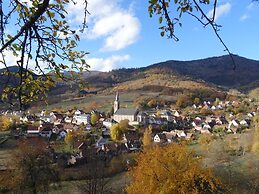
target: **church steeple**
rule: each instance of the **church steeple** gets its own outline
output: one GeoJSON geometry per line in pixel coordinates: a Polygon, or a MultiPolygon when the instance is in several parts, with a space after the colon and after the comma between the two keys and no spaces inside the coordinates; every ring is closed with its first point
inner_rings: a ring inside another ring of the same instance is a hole
{"type": "Polygon", "coordinates": [[[116,95],[114,103],[114,114],[120,107],[119,94],[117,90],[116,95]]]}

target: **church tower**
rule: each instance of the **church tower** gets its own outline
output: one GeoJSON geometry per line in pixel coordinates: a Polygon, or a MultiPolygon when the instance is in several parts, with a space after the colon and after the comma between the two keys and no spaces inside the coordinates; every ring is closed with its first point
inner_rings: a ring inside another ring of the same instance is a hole
{"type": "Polygon", "coordinates": [[[114,108],[113,106],[114,110],[114,114],[120,107],[119,94],[117,91],[114,103],[114,108]]]}

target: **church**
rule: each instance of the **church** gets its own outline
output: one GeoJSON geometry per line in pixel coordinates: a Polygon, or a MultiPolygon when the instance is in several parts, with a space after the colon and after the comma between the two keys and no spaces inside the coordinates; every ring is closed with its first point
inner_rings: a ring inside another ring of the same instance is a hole
{"type": "Polygon", "coordinates": [[[117,91],[114,103],[114,112],[113,119],[117,122],[119,123],[121,120],[125,120],[125,119],[129,120],[129,124],[132,125],[137,125],[140,123],[137,121],[138,115],[138,110],[136,109],[120,108],[120,105],[119,94],[117,91]]]}

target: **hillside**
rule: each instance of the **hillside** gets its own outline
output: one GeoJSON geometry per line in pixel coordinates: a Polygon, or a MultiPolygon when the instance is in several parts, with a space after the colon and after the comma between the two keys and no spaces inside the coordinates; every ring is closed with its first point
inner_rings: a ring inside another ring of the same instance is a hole
{"type": "Polygon", "coordinates": [[[204,59],[188,61],[178,61],[172,60],[159,63],[151,65],[147,67],[140,68],[122,69],[115,70],[108,72],[102,72],[96,73],[87,77],[86,80],[87,81],[98,87],[104,86],[109,87],[122,82],[134,80],[144,78],[146,74],[145,72],[156,69],[157,70],[162,71],[167,74],[176,75],[185,77],[186,76],[195,80],[203,80],[206,82],[226,88],[233,88],[241,90],[246,92],[259,86],[259,61],[248,59],[234,55],[235,64],[237,69],[233,70],[233,64],[229,56],[225,55],[226,56],[214,57],[204,59]]]}
{"type": "Polygon", "coordinates": [[[213,57],[205,59],[189,61],[176,61],[172,60],[155,64],[146,68],[167,68],[177,72],[181,75],[187,75],[195,79],[201,79],[208,82],[221,86],[229,88],[235,88],[240,90],[247,91],[255,88],[259,86],[259,61],[248,59],[234,55],[235,64],[237,69],[233,70],[233,64],[229,56],[227,55],[225,56],[217,57],[213,57]]]}
{"type": "MultiPolygon", "coordinates": [[[[136,93],[137,94],[141,93],[144,95],[150,93],[154,96],[158,95],[171,96],[177,97],[180,93],[196,93],[201,90],[206,94],[210,92],[215,93],[226,90],[230,88],[235,88],[244,92],[248,92],[259,87],[259,61],[252,60],[241,57],[235,55],[234,57],[237,69],[233,70],[233,65],[229,56],[211,57],[211,58],[189,61],[178,61],[172,60],[163,62],[140,68],[124,68],[107,72],[100,72],[96,71],[92,72],[84,72],[82,75],[83,79],[88,83],[88,87],[83,89],[90,91],[97,91],[101,95],[113,95],[116,91],[136,93]]],[[[56,87],[51,89],[49,93],[51,103],[57,103],[62,100],[72,99],[75,97],[80,97],[79,94],[80,89],[77,83],[64,83],[60,82],[56,87]]],[[[11,82],[15,85],[18,83],[17,79],[11,78],[11,82]]],[[[17,71],[17,67],[13,67],[11,71],[17,71]]],[[[0,90],[3,86],[3,82],[1,82],[0,90]]],[[[1,80],[6,80],[6,77],[2,77],[1,80]]]]}

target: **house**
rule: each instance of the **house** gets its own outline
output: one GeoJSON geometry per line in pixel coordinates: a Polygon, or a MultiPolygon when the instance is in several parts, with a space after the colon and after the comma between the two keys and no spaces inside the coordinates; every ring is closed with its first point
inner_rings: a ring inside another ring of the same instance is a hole
{"type": "Polygon", "coordinates": [[[211,105],[211,110],[216,110],[217,108],[217,107],[213,105],[212,107],[211,105]]]}
{"type": "Polygon", "coordinates": [[[102,129],[102,137],[106,138],[110,138],[110,129],[108,129],[104,127],[102,129]]]}
{"type": "Polygon", "coordinates": [[[190,140],[193,136],[193,133],[187,133],[186,136],[186,140],[190,140]]]}
{"type": "Polygon", "coordinates": [[[92,127],[91,124],[87,124],[85,125],[84,125],[83,129],[86,131],[90,131],[92,127]]]}
{"type": "Polygon", "coordinates": [[[50,138],[52,134],[52,132],[51,128],[46,128],[42,129],[39,133],[39,136],[44,137],[50,138]]]}
{"type": "Polygon", "coordinates": [[[255,112],[251,112],[247,114],[249,118],[250,117],[251,118],[255,116],[257,114],[255,112]]]}
{"type": "Polygon", "coordinates": [[[79,125],[82,124],[87,125],[85,124],[90,124],[91,116],[92,115],[84,113],[82,114],[76,114],[74,115],[72,123],[79,125]]]}
{"type": "Polygon", "coordinates": [[[240,121],[240,125],[247,127],[251,126],[250,125],[250,121],[248,120],[247,120],[244,119],[240,121]]]}
{"type": "Polygon", "coordinates": [[[67,123],[72,123],[73,118],[68,116],[67,115],[64,119],[64,122],[67,123]]]}
{"type": "Polygon", "coordinates": [[[28,125],[27,130],[27,135],[38,136],[40,132],[40,127],[38,126],[32,125],[28,125]]]}
{"type": "Polygon", "coordinates": [[[52,131],[53,133],[57,134],[64,129],[64,125],[62,124],[57,125],[53,126],[52,131]]]}
{"type": "Polygon", "coordinates": [[[33,115],[25,115],[20,117],[20,121],[24,123],[29,123],[27,122],[31,123],[34,123],[37,119],[37,117],[33,115]]]}
{"type": "Polygon", "coordinates": [[[54,123],[56,119],[56,117],[53,111],[52,113],[49,114],[51,115],[40,116],[40,120],[47,123],[54,123]]]}
{"type": "Polygon", "coordinates": [[[175,134],[176,132],[176,137],[180,138],[184,137],[185,138],[186,137],[186,133],[182,130],[174,130],[175,134]]]}
{"type": "Polygon", "coordinates": [[[42,110],[40,114],[40,116],[45,116],[46,114],[46,110],[42,110]]]}
{"type": "Polygon", "coordinates": [[[175,117],[180,117],[180,113],[176,110],[172,110],[172,115],[175,117]]]}
{"type": "Polygon", "coordinates": [[[65,123],[63,126],[63,128],[65,131],[72,130],[75,128],[75,125],[71,123],[67,124],[69,123],[65,123]]]}
{"type": "Polygon", "coordinates": [[[162,118],[150,116],[149,119],[149,124],[163,125],[167,125],[168,123],[167,119],[166,118],[162,118]]]}
{"type": "Polygon", "coordinates": [[[229,122],[228,128],[232,128],[233,127],[237,128],[238,127],[240,123],[236,120],[233,120],[229,122]]]}
{"type": "Polygon", "coordinates": [[[154,138],[154,142],[157,143],[163,143],[167,142],[167,139],[165,134],[163,133],[159,133],[155,135],[154,138]]]}
{"type": "Polygon", "coordinates": [[[224,107],[220,104],[216,106],[217,109],[222,110],[223,108],[224,107]]]}
{"type": "Polygon", "coordinates": [[[105,138],[101,137],[97,140],[96,145],[96,147],[98,148],[102,148],[101,147],[109,142],[109,140],[105,138]]]}
{"type": "Polygon", "coordinates": [[[205,123],[202,125],[202,129],[205,130],[211,130],[211,126],[209,124],[205,123]]]}
{"type": "Polygon", "coordinates": [[[174,117],[170,111],[166,110],[161,110],[160,112],[160,116],[161,118],[165,118],[166,120],[170,122],[173,121],[174,117]]]}
{"type": "Polygon", "coordinates": [[[63,140],[66,136],[67,135],[67,131],[63,129],[64,130],[59,131],[58,134],[58,139],[59,139],[63,140]]]}
{"type": "Polygon", "coordinates": [[[137,122],[139,122],[139,123],[144,125],[148,124],[148,120],[149,116],[146,112],[140,111],[137,115],[137,122]]]}
{"type": "Polygon", "coordinates": [[[103,121],[103,126],[109,129],[113,126],[112,125],[116,124],[117,122],[114,120],[110,118],[106,119],[103,121]]]}
{"type": "Polygon", "coordinates": [[[227,128],[228,129],[227,132],[231,132],[235,134],[236,134],[237,131],[240,124],[237,120],[233,120],[229,122],[229,124],[227,128]]]}
{"type": "Polygon", "coordinates": [[[61,124],[61,123],[63,120],[64,119],[62,114],[58,113],[54,111],[49,114],[49,115],[51,118],[52,122],[50,122],[55,124],[53,125],[56,125],[61,124]]]}
{"type": "Polygon", "coordinates": [[[80,110],[76,110],[74,113],[74,115],[80,115],[84,113],[84,112],[80,110]]]}
{"type": "Polygon", "coordinates": [[[193,121],[197,127],[197,125],[201,125],[202,121],[203,120],[199,117],[196,117],[193,121]]]}
{"type": "Polygon", "coordinates": [[[176,138],[176,133],[177,132],[173,131],[168,132],[164,131],[161,133],[165,134],[167,141],[168,142],[170,143],[174,141],[177,137],[176,138]]]}
{"type": "Polygon", "coordinates": [[[126,141],[125,146],[128,150],[130,152],[134,152],[140,149],[141,145],[140,141],[129,141],[131,142],[127,142],[126,141]]]}
{"type": "Polygon", "coordinates": [[[196,126],[192,129],[194,129],[194,131],[201,131],[202,130],[202,126],[196,126]]]}

